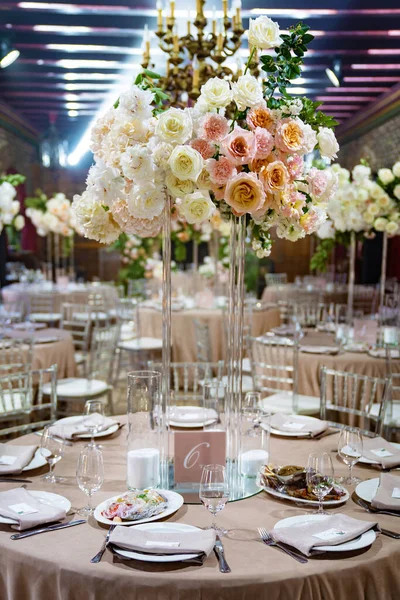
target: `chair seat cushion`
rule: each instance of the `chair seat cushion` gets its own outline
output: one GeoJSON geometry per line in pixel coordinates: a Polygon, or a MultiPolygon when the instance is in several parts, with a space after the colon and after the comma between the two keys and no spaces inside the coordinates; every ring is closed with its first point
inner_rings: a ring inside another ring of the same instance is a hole
{"type": "Polygon", "coordinates": [[[30,320],[34,321],[51,322],[56,321],[60,321],[61,319],[61,314],[59,313],[44,313],[39,312],[35,313],[31,313],[30,316],[30,320]]]}
{"type": "MultiPolygon", "coordinates": [[[[291,391],[282,391],[263,398],[261,402],[263,410],[275,413],[293,414],[293,397],[291,391]]],[[[320,398],[318,397],[309,396],[298,394],[297,398],[298,402],[298,414],[305,415],[314,415],[320,411],[320,398]]]]}
{"type": "Polygon", "coordinates": [[[162,339],[149,337],[139,337],[141,338],[130,339],[132,340],[121,341],[118,345],[119,348],[123,350],[133,351],[146,350],[162,350],[162,339]]]}
{"type": "MultiPolygon", "coordinates": [[[[57,397],[75,398],[99,395],[108,391],[110,386],[106,382],[99,380],[91,380],[84,378],[69,378],[58,380],[56,388],[57,397]]],[[[45,384],[43,387],[43,392],[45,395],[49,395],[51,390],[50,384],[45,384]]]]}
{"type": "MultiPolygon", "coordinates": [[[[388,407],[386,411],[385,419],[384,420],[384,424],[390,427],[400,427],[400,402],[393,402],[392,408],[388,407]]],[[[374,417],[378,417],[380,408],[380,404],[373,404],[371,408],[370,414],[374,417]]]]}

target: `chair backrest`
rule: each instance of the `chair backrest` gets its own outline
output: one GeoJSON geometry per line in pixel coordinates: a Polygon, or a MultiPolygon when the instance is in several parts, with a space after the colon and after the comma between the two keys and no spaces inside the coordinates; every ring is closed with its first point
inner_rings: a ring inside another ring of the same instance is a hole
{"type": "MultiPolygon", "coordinates": [[[[171,391],[173,391],[175,397],[174,402],[202,404],[203,396],[203,383],[215,380],[216,385],[220,386],[224,373],[224,361],[213,362],[197,362],[193,363],[187,362],[183,362],[171,363],[171,391]]],[[[162,372],[162,363],[152,361],[148,361],[148,366],[149,370],[162,372]]]]}
{"type": "Polygon", "coordinates": [[[70,333],[73,339],[75,349],[86,353],[89,347],[90,335],[90,331],[92,320],[92,314],[86,305],[75,303],[62,303],[62,315],[60,327],[70,333]]]}
{"type": "Polygon", "coordinates": [[[194,318],[193,323],[195,333],[195,337],[197,353],[197,361],[203,363],[207,362],[211,362],[211,343],[209,325],[208,323],[204,323],[194,318]]]}
{"type": "Polygon", "coordinates": [[[4,295],[2,295],[2,300],[0,306],[0,321],[6,323],[21,322],[23,317],[24,311],[24,305],[23,298],[19,296],[14,300],[4,298],[4,295]]]}
{"type": "Polygon", "coordinates": [[[4,376],[12,373],[29,370],[32,366],[33,354],[33,338],[24,339],[14,338],[0,339],[0,376],[4,376]]]}
{"type": "Polygon", "coordinates": [[[260,338],[252,337],[249,341],[251,367],[254,389],[261,392],[264,397],[284,391],[292,393],[293,411],[297,413],[298,407],[298,359],[299,347],[298,343],[285,338],[272,337],[260,338]]]}
{"type": "Polygon", "coordinates": [[[141,334],[140,329],[140,323],[139,302],[134,298],[125,298],[119,300],[116,305],[116,312],[117,322],[120,327],[121,336],[125,335],[127,327],[129,330],[129,339],[140,338],[141,334]]]}
{"type": "Polygon", "coordinates": [[[29,301],[28,299],[29,309],[29,314],[38,313],[52,314],[55,313],[55,294],[52,292],[36,292],[29,295],[29,301]]]}
{"type": "Polygon", "coordinates": [[[391,397],[391,383],[390,378],[378,378],[345,371],[338,371],[321,366],[321,387],[320,391],[321,401],[321,419],[327,420],[329,411],[336,414],[343,426],[358,426],[367,434],[375,433],[380,435],[386,410],[391,397]],[[378,416],[373,410],[373,405],[379,405],[378,416]]]}
{"type": "Polygon", "coordinates": [[[11,434],[31,431],[42,427],[55,420],[57,400],[56,388],[57,382],[57,365],[53,365],[49,368],[25,371],[0,377],[0,416],[1,422],[11,421],[13,425],[0,429],[0,436],[7,436],[11,434]],[[36,414],[45,412],[44,419],[36,420],[36,414]],[[43,394],[43,386],[50,383],[50,391],[46,388],[46,395],[43,394]],[[14,423],[21,419],[28,421],[21,424],[14,423]]]}
{"type": "Polygon", "coordinates": [[[364,314],[372,314],[376,312],[378,299],[378,288],[368,285],[356,285],[354,289],[354,301],[353,306],[354,310],[362,310],[364,314]]]}
{"type": "Polygon", "coordinates": [[[113,379],[115,363],[116,348],[119,337],[119,325],[105,326],[96,325],[93,329],[92,333],[87,372],[88,379],[99,379],[111,383],[113,379]]]}
{"type": "Polygon", "coordinates": [[[315,327],[324,321],[324,316],[329,313],[329,307],[321,302],[300,302],[294,304],[294,315],[302,327],[315,327]]]}
{"type": "Polygon", "coordinates": [[[283,285],[287,283],[287,273],[266,273],[265,276],[266,285],[268,286],[277,285],[283,285]]]}

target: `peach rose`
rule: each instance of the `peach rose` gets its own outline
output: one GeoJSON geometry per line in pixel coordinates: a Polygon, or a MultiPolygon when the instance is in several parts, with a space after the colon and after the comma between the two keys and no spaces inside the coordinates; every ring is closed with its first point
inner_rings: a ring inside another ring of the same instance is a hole
{"type": "Polygon", "coordinates": [[[265,129],[271,132],[275,129],[275,122],[272,115],[271,111],[266,107],[261,106],[252,108],[247,114],[246,121],[250,128],[254,130],[258,127],[265,129]]]}
{"type": "Polygon", "coordinates": [[[265,195],[265,199],[262,205],[257,211],[252,214],[253,219],[257,221],[261,219],[270,208],[277,210],[277,204],[276,199],[273,194],[267,193],[265,195]]]}
{"type": "Polygon", "coordinates": [[[284,164],[280,161],[274,161],[267,166],[262,168],[260,172],[260,179],[264,186],[265,191],[274,193],[279,191],[283,191],[286,187],[288,182],[289,177],[288,172],[284,164]]]}
{"type": "Polygon", "coordinates": [[[301,151],[304,143],[304,136],[303,129],[297,121],[292,119],[284,119],[278,123],[275,135],[275,142],[277,147],[284,152],[293,153],[301,151]]]}
{"type": "Polygon", "coordinates": [[[224,200],[225,196],[225,185],[219,186],[216,184],[211,184],[210,188],[213,193],[216,200],[219,201],[224,200]]]}
{"type": "Polygon", "coordinates": [[[240,173],[228,182],[225,191],[225,202],[232,207],[234,214],[240,216],[246,213],[252,214],[258,211],[263,205],[265,198],[265,193],[262,184],[254,173],[240,173]]]}
{"type": "Polygon", "coordinates": [[[229,158],[234,165],[241,165],[249,163],[254,156],[255,150],[255,138],[253,133],[235,125],[234,130],[222,141],[221,148],[221,152],[229,158]]]}
{"type": "Polygon", "coordinates": [[[260,158],[256,158],[251,161],[251,162],[249,166],[251,171],[254,172],[259,173],[263,167],[266,167],[271,162],[268,158],[258,159],[260,158]]]}

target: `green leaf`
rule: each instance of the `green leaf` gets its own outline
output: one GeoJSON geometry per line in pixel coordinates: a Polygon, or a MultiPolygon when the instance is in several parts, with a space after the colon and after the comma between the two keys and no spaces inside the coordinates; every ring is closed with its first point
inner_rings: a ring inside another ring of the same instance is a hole
{"type": "Polygon", "coordinates": [[[312,41],[314,40],[314,36],[310,34],[305,34],[303,37],[303,42],[304,44],[308,44],[312,41]]]}
{"type": "Polygon", "coordinates": [[[115,109],[117,109],[119,105],[120,99],[118,98],[116,102],[113,104],[115,105],[113,105],[115,109]]]}
{"type": "Polygon", "coordinates": [[[160,79],[161,77],[161,75],[150,70],[146,69],[143,70],[144,74],[153,79],[160,79]]]}

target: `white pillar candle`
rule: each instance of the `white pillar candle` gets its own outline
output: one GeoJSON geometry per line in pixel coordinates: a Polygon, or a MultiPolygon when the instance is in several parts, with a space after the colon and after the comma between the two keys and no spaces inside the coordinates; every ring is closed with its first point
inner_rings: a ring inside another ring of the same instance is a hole
{"type": "Polygon", "coordinates": [[[241,474],[248,477],[256,477],[260,469],[263,465],[268,464],[269,454],[266,450],[260,449],[253,449],[245,452],[240,455],[240,464],[241,474]]]}
{"type": "Polygon", "coordinates": [[[398,332],[396,327],[384,327],[383,329],[384,343],[387,344],[397,344],[398,340],[398,332]]]}
{"type": "Polygon", "coordinates": [[[152,448],[145,448],[141,449],[130,450],[127,454],[127,484],[130,489],[144,489],[154,487],[159,484],[159,473],[160,453],[158,449],[152,448]]]}

